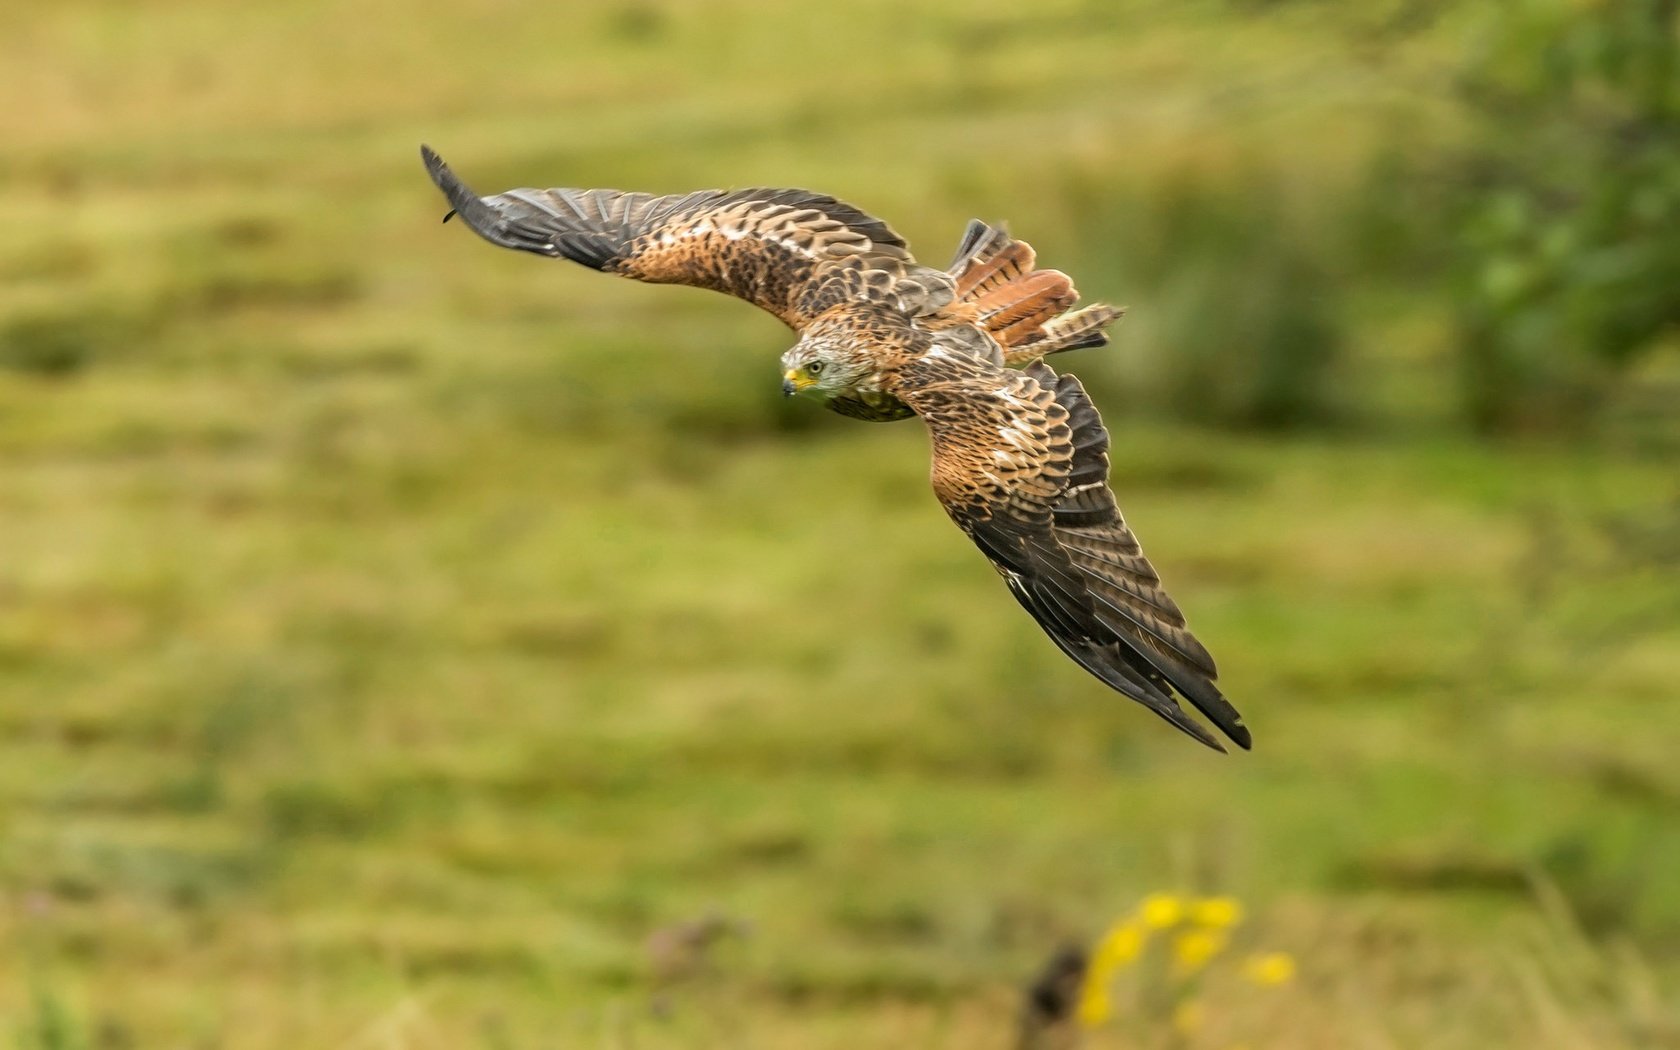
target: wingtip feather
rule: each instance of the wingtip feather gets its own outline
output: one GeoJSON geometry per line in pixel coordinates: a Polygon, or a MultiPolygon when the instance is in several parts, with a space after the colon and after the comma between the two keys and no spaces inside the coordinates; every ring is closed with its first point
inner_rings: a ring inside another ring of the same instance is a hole
{"type": "Polygon", "coordinates": [[[432,181],[445,195],[453,206],[451,214],[463,212],[463,200],[477,201],[477,197],[453,172],[437,152],[427,145],[421,144],[420,151],[422,160],[432,181]]]}
{"type": "Polygon", "coordinates": [[[502,212],[480,197],[455,174],[436,151],[423,144],[420,149],[421,157],[432,181],[445,196],[451,207],[442,221],[446,223],[457,215],[480,236],[499,246],[552,256],[560,253],[549,238],[540,231],[507,221],[502,212]]]}

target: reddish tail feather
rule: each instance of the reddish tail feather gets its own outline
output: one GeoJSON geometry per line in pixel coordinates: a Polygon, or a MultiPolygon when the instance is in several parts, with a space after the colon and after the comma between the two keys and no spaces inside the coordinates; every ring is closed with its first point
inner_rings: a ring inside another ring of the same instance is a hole
{"type": "Polygon", "coordinates": [[[1108,339],[1106,328],[1124,311],[1099,303],[1068,314],[1079,297],[1071,279],[1061,271],[1035,268],[1036,254],[1030,245],[976,219],[970,225],[949,272],[956,280],[956,300],[973,308],[977,319],[1004,350],[1006,363],[1021,364],[1059,351],[1104,345],[1108,339]]]}

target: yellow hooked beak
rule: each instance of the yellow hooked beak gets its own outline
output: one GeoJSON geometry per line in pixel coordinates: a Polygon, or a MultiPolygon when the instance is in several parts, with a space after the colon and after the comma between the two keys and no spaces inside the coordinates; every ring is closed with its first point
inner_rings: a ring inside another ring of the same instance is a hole
{"type": "Polygon", "coordinates": [[[801,371],[795,370],[789,370],[784,373],[782,388],[783,395],[790,397],[802,392],[815,384],[816,380],[810,377],[801,371]]]}

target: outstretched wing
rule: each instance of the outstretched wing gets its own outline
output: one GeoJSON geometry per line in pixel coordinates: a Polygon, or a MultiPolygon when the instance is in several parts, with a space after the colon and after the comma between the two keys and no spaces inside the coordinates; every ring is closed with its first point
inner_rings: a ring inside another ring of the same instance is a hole
{"type": "Polygon", "coordinates": [[[1020,373],[965,365],[954,378],[929,367],[919,388],[911,381],[895,392],[926,420],[933,440],[932,485],[949,515],[986,554],[1018,600],[1064,652],[1107,685],[1145,705],[1179,729],[1215,749],[1224,750],[1216,738],[1179,706],[1174,691],[1186,698],[1235,743],[1248,749],[1252,739],[1240,716],[1215,686],[1216,668],[1206,649],[1194,638],[1121,515],[1107,483],[1109,436],[1078,380],[1039,363],[1020,373]]]}
{"type": "Polygon", "coordinates": [[[665,197],[603,189],[517,189],[480,199],[430,148],[422,146],[422,157],[432,178],[458,215],[478,234],[496,245],[579,262],[595,269],[653,283],[681,284],[721,291],[753,303],[797,329],[828,308],[849,301],[887,302],[914,316],[931,312],[951,301],[955,285],[950,275],[915,264],[904,240],[883,222],[835,198],[800,189],[709,190],[665,197]]]}

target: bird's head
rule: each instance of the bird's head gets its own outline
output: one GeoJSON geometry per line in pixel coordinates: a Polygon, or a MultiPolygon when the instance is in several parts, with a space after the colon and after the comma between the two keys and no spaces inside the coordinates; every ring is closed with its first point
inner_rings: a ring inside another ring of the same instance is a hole
{"type": "Polygon", "coordinates": [[[866,356],[844,343],[827,340],[805,339],[781,356],[783,375],[782,390],[785,396],[804,394],[827,400],[856,391],[874,371],[873,362],[866,356]]]}

